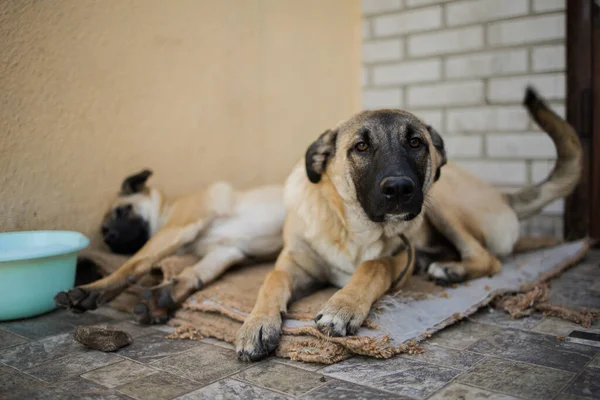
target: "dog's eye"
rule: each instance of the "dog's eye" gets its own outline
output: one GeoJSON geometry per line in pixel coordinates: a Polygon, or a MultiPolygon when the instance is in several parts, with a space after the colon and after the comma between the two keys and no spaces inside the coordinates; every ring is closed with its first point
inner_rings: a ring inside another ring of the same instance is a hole
{"type": "Polygon", "coordinates": [[[359,141],[354,147],[356,151],[362,152],[366,151],[369,147],[369,146],[366,142],[362,141],[359,141]]]}
{"type": "Polygon", "coordinates": [[[126,216],[132,211],[133,207],[131,204],[127,204],[118,207],[115,209],[115,213],[117,218],[121,218],[126,216]]]}
{"type": "Polygon", "coordinates": [[[409,144],[411,148],[417,148],[421,146],[422,145],[422,141],[421,139],[417,137],[414,137],[410,139],[409,144]]]}

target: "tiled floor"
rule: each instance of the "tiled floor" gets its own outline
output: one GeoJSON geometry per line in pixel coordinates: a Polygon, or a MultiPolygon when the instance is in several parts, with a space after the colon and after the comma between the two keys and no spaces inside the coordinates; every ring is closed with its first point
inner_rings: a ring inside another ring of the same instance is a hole
{"type": "MultiPolygon", "coordinates": [[[[79,315],[59,311],[34,319],[0,324],[0,399],[237,399],[491,399],[600,399],[600,347],[563,340],[572,330],[584,330],[575,324],[539,315],[514,321],[501,312],[485,309],[468,320],[440,332],[423,345],[425,353],[416,355],[402,355],[385,361],[358,357],[330,366],[300,363],[275,358],[252,364],[240,363],[230,345],[209,339],[200,342],[164,339],[168,328],[139,326],[129,321],[129,316],[107,309],[79,315]],[[112,324],[130,332],[135,338],[133,344],[115,353],[103,353],[86,349],[71,339],[75,325],[96,323],[112,324]]],[[[584,262],[553,282],[552,300],[567,305],[600,308],[600,253],[593,253],[584,262]]],[[[600,334],[600,322],[588,330],[600,334]]]]}

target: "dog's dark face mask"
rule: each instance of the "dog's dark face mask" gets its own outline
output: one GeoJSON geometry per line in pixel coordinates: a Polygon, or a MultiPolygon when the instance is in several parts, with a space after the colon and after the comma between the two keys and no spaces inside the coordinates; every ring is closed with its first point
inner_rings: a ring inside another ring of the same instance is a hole
{"type": "Polygon", "coordinates": [[[117,203],[113,207],[105,216],[101,229],[104,242],[114,253],[128,255],[136,253],[150,239],[150,222],[136,212],[136,202],[148,195],[148,191],[145,185],[146,181],[151,175],[151,171],[145,170],[141,172],[128,177],[123,182],[117,203]]]}
{"type": "Polygon", "coordinates": [[[315,183],[319,181],[329,159],[341,157],[343,161],[343,172],[353,183],[357,200],[370,220],[375,222],[411,220],[421,213],[426,192],[440,174],[440,169],[446,162],[443,141],[437,132],[409,113],[398,110],[365,111],[344,123],[335,131],[329,131],[322,135],[311,147],[307,153],[307,172],[310,180],[315,183]],[[323,161],[322,165],[315,161],[323,161]]]}

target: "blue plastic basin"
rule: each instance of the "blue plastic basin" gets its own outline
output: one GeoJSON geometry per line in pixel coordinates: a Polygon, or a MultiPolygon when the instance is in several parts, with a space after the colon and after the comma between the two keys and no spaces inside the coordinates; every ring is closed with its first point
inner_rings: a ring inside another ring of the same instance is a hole
{"type": "Polygon", "coordinates": [[[82,233],[67,231],[27,231],[19,232],[0,233],[0,321],[32,317],[55,309],[54,298],[55,294],[73,287],[75,280],[77,253],[89,245],[89,240],[82,233]]]}

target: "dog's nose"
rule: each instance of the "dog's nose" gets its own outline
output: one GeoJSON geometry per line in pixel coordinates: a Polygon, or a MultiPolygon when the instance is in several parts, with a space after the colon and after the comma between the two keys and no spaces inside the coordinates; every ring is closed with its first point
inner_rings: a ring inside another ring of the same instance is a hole
{"type": "Polygon", "coordinates": [[[391,200],[405,200],[409,199],[412,195],[414,190],[414,182],[410,178],[404,177],[387,177],[381,182],[380,186],[382,194],[386,197],[391,200]]]}

